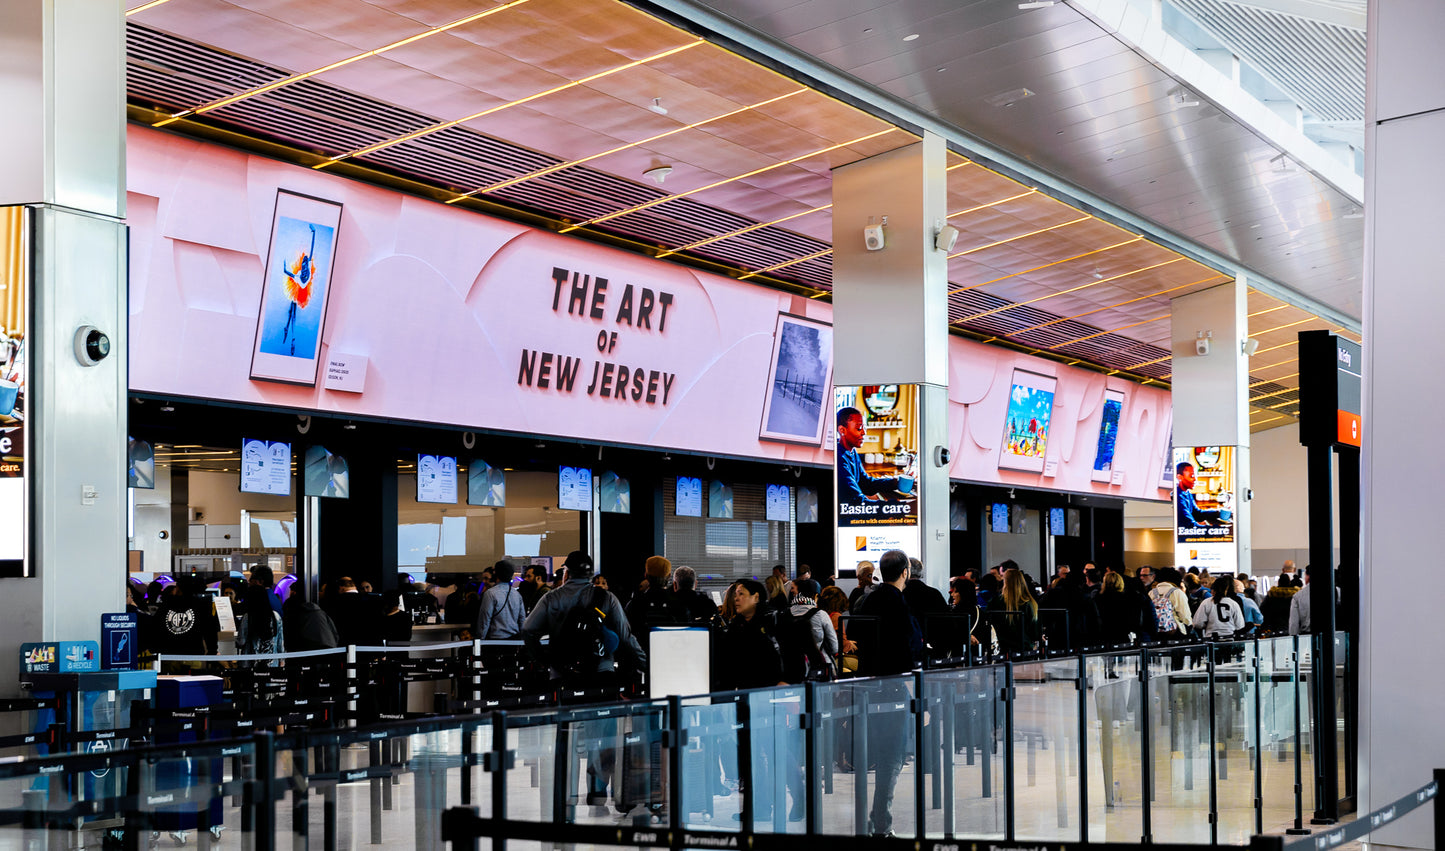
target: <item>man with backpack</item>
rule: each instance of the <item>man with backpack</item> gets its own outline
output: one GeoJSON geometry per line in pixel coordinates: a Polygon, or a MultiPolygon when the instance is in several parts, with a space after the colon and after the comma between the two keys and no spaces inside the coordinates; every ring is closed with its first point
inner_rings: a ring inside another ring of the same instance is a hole
{"type": "Polygon", "coordinates": [[[521,635],[532,657],[552,669],[555,678],[568,688],[596,688],[621,686],[624,675],[641,673],[646,667],[646,655],[631,630],[621,604],[609,591],[592,584],[593,560],[583,551],[572,551],[563,564],[568,570],[568,580],[565,585],[541,597],[521,628],[521,635]],[[550,636],[548,648],[543,649],[540,638],[550,636]]]}
{"type": "Polygon", "coordinates": [[[811,579],[800,579],[795,582],[796,592],[786,617],[780,619],[780,643],[783,655],[784,679],[795,684],[810,679],[830,680],[834,678],[834,660],[838,651],[837,637],[830,618],[817,606],[817,597],[821,590],[819,583],[811,579]]]}
{"type": "Polygon", "coordinates": [[[669,582],[672,571],[671,562],[666,557],[655,555],[645,561],[646,589],[632,598],[624,610],[630,626],[644,652],[648,651],[651,630],[655,627],[677,625],[681,620],[669,582]]]}
{"type": "MultiPolygon", "coordinates": [[[[607,589],[593,584],[594,562],[584,551],[572,551],[564,561],[567,583],[541,596],[519,631],[531,657],[550,668],[563,703],[616,698],[617,689],[646,669],[646,655],[631,630],[621,604],[607,589]],[[543,636],[550,637],[546,649],[540,644],[543,636]]],[[[618,810],[626,813],[637,801],[631,799],[625,782],[619,783],[617,763],[619,723],[616,717],[586,721],[578,725],[577,736],[588,742],[586,764],[586,802],[598,808],[608,799],[609,787],[618,810]]]]}
{"type": "Polygon", "coordinates": [[[1165,566],[1155,572],[1156,581],[1148,593],[1148,599],[1154,614],[1154,635],[1157,640],[1170,640],[1186,636],[1193,620],[1187,596],[1179,587],[1180,575],[1177,569],[1165,566]]]}

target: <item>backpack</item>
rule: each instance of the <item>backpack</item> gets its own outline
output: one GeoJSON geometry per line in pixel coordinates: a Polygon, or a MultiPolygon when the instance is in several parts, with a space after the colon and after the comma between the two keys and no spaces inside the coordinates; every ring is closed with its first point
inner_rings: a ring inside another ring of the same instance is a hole
{"type": "Polygon", "coordinates": [[[812,632],[812,618],[822,610],[813,606],[801,615],[794,615],[786,611],[779,613],[778,640],[783,659],[783,678],[790,683],[801,683],[808,680],[831,679],[832,663],[825,656],[814,640],[812,632]]]}
{"type": "Polygon", "coordinates": [[[1171,600],[1172,590],[1166,591],[1162,588],[1157,588],[1150,592],[1150,600],[1153,606],[1157,634],[1163,636],[1177,636],[1180,632],[1179,625],[1175,617],[1171,600]]]}
{"type": "Polygon", "coordinates": [[[601,595],[608,593],[593,585],[589,592],[579,596],[579,600],[564,615],[560,623],[550,631],[549,652],[551,665],[566,678],[587,678],[598,674],[599,662],[608,658],[617,645],[618,635],[606,626],[605,600],[601,595]]]}

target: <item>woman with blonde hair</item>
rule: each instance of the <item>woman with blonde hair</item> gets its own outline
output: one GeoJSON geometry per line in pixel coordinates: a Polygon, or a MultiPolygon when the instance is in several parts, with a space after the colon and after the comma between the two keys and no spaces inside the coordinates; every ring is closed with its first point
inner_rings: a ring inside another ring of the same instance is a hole
{"type": "Polygon", "coordinates": [[[1008,654],[1033,650],[1038,642],[1038,606],[1029,588],[1029,584],[1023,572],[1015,567],[1004,572],[1002,591],[989,603],[987,611],[1001,650],[1008,654]]]}
{"type": "Polygon", "coordinates": [[[764,604],[770,608],[780,611],[785,611],[790,607],[787,583],[775,573],[767,578],[764,583],[767,597],[764,604]]]}

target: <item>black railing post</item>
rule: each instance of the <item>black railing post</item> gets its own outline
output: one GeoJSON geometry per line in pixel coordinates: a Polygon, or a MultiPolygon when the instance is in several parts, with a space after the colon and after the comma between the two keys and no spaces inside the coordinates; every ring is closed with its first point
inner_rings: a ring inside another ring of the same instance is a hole
{"type": "Polygon", "coordinates": [[[252,821],[255,829],[255,851],[274,851],[276,826],[275,811],[275,743],[273,734],[264,731],[254,735],[255,763],[255,794],[253,798],[256,814],[252,821]]]}
{"type": "Polygon", "coordinates": [[[1434,779],[1437,786],[1437,792],[1433,806],[1434,828],[1434,849],[1445,849],[1445,769],[1436,768],[1433,773],[1434,779]]]}
{"type": "Polygon", "coordinates": [[[927,731],[927,704],[923,686],[923,673],[921,669],[913,671],[914,691],[913,699],[909,704],[912,708],[914,719],[914,746],[915,750],[914,781],[916,838],[920,840],[926,836],[926,784],[925,739],[927,731]]]}
{"type": "Polygon", "coordinates": [[[1263,786],[1262,782],[1263,762],[1262,695],[1262,645],[1260,639],[1256,638],[1252,641],[1253,649],[1254,679],[1254,717],[1255,743],[1253,759],[1254,783],[1255,834],[1263,834],[1263,786]]]}
{"type": "Polygon", "coordinates": [[[1089,769],[1087,743],[1087,659],[1081,652],[1078,658],[1077,698],[1078,702],[1078,771],[1080,834],[1080,842],[1089,843],[1089,769]]]}
{"type": "Polygon", "coordinates": [[[738,772],[741,783],[740,830],[746,835],[753,833],[753,826],[755,789],[752,754],[751,708],[748,696],[744,693],[737,702],[738,729],[738,772]]]}
{"type": "Polygon", "coordinates": [[[1205,645],[1208,698],[1207,703],[1209,715],[1208,724],[1209,768],[1209,806],[1210,844],[1217,845],[1219,813],[1218,800],[1218,769],[1219,755],[1218,744],[1216,692],[1217,688],[1216,671],[1216,645],[1210,643],[1205,645]]]}
{"type": "MultiPolygon", "coordinates": [[[[495,711],[492,717],[492,747],[488,756],[491,787],[492,817],[494,821],[507,821],[507,773],[510,768],[507,725],[507,713],[503,711],[495,711]]],[[[491,839],[492,851],[506,851],[507,843],[507,835],[505,830],[501,830],[491,839]]]]}
{"type": "MultiPolygon", "coordinates": [[[[663,744],[668,748],[667,763],[669,768],[668,785],[668,820],[670,835],[670,848],[681,849],[684,812],[682,783],[683,769],[683,755],[686,742],[686,735],[683,725],[681,698],[677,695],[670,695],[667,703],[665,728],[668,732],[663,735],[663,744]]],[[[704,794],[710,794],[710,790],[704,789],[704,794]]]]}
{"type": "Polygon", "coordinates": [[[1140,704],[1141,754],[1142,844],[1152,844],[1152,805],[1154,794],[1154,776],[1153,753],[1151,738],[1151,714],[1152,700],[1149,689],[1149,650],[1141,648],[1139,652],[1140,665],[1139,670],[1140,704]]]}
{"type": "Polygon", "coordinates": [[[817,835],[820,827],[818,817],[821,805],[819,790],[819,764],[823,756],[820,739],[821,735],[818,706],[818,683],[810,681],[805,684],[804,704],[800,722],[804,739],[803,798],[805,832],[809,835],[817,835]]]}
{"type": "Polygon", "coordinates": [[[1005,776],[1004,780],[1005,808],[1005,840],[1010,843],[1014,842],[1016,833],[1015,814],[1015,778],[1014,755],[1014,678],[1012,662],[1004,662],[1005,686],[1002,697],[1005,703],[1005,757],[1004,764],[1005,776]]]}

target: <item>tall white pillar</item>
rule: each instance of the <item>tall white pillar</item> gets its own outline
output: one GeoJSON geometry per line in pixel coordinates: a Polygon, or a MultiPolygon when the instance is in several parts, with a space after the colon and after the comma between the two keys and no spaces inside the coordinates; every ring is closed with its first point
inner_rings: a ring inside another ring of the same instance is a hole
{"type": "MultiPolygon", "coordinates": [[[[1430,780],[1434,769],[1445,767],[1445,738],[1439,730],[1439,709],[1445,702],[1445,620],[1442,616],[1440,482],[1445,467],[1436,434],[1445,414],[1445,337],[1440,332],[1440,317],[1445,314],[1445,292],[1440,285],[1440,198],[1445,197],[1445,91],[1439,84],[1445,77],[1445,5],[1435,0],[1376,0],[1368,6],[1364,308],[1364,443],[1362,451],[1362,533],[1360,671],[1360,812],[1372,811],[1430,780]]],[[[1372,835],[1372,847],[1433,848],[1429,805],[1372,835]]]]}
{"type": "Polygon", "coordinates": [[[946,588],[949,575],[949,492],[947,467],[936,464],[935,448],[948,446],[947,420],[947,252],[934,247],[936,234],[947,222],[946,145],[941,137],[927,133],[921,142],[836,169],[833,174],[834,318],[834,383],[839,386],[873,384],[919,384],[920,420],[919,460],[921,508],[920,527],[925,581],[937,588],[946,588]],[[869,250],[865,243],[864,228],[882,224],[887,244],[882,250],[869,250]]]}
{"type": "Polygon", "coordinates": [[[35,578],[0,579],[0,695],[17,693],[18,647],[24,641],[97,640],[100,613],[123,610],[126,556],[126,287],[124,55],[124,4],[68,0],[13,0],[0,6],[0,97],[9,118],[0,140],[0,204],[31,206],[34,235],[31,317],[26,343],[28,362],[26,426],[31,438],[27,475],[31,487],[29,561],[35,578]],[[82,325],[96,326],[111,338],[111,354],[95,366],[82,366],[73,351],[75,331],[82,325]]]}
{"type": "Polygon", "coordinates": [[[1174,299],[1171,303],[1173,443],[1175,447],[1216,446],[1235,447],[1234,534],[1237,572],[1252,573],[1249,503],[1244,497],[1249,487],[1248,360],[1242,349],[1247,336],[1247,285],[1242,278],[1232,282],[1174,299]]]}

